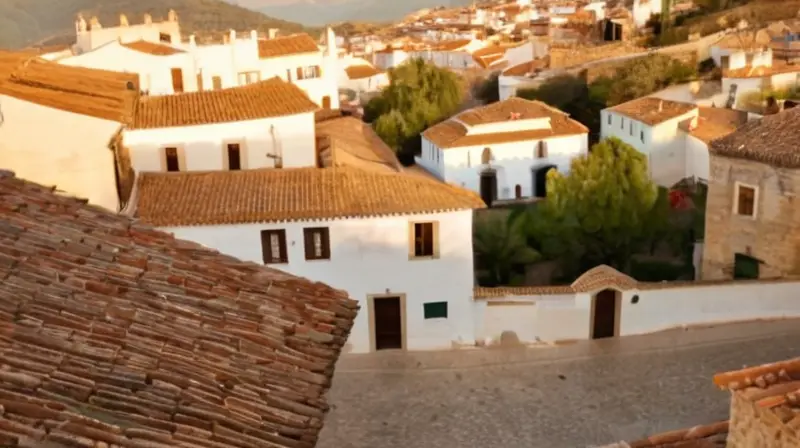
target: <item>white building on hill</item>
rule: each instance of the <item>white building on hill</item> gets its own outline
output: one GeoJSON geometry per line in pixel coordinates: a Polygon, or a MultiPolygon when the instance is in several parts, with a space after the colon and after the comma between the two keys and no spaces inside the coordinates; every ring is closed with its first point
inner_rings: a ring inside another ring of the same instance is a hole
{"type": "Polygon", "coordinates": [[[588,148],[588,129],[562,112],[537,101],[530,101],[515,97],[507,100],[468,110],[457,115],[424,131],[422,138],[422,154],[417,159],[417,163],[444,180],[480,193],[485,202],[489,204],[496,200],[517,199],[546,196],[545,175],[552,168],[567,173],[572,158],[587,154],[588,148]]]}

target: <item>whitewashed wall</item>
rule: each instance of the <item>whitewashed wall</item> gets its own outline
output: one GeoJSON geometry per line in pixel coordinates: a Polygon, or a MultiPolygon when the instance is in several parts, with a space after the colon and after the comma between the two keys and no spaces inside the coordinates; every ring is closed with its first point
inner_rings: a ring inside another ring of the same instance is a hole
{"type": "MultiPolygon", "coordinates": [[[[761,319],[795,318],[800,317],[800,301],[796,300],[800,282],[739,281],[722,284],[701,284],[655,289],[632,290],[621,292],[619,336],[645,334],[682,326],[712,324],[761,319]],[[638,296],[638,303],[632,303],[633,296],[638,296]]],[[[591,310],[593,298],[592,293],[570,295],[509,296],[501,299],[481,300],[476,301],[476,338],[496,341],[504,331],[515,332],[522,342],[551,341],[589,338],[591,333],[591,310]]]]}
{"type": "Polygon", "coordinates": [[[180,238],[192,240],[247,261],[262,263],[260,230],[281,228],[286,230],[289,263],[269,266],[303,277],[345,290],[362,305],[347,343],[354,353],[370,351],[367,296],[378,294],[406,294],[406,331],[409,350],[443,349],[452,347],[453,343],[474,344],[474,326],[472,294],[473,284],[473,262],[471,244],[463,243],[472,239],[472,210],[436,214],[269,224],[250,224],[223,226],[165,228],[180,238]],[[439,221],[440,259],[409,260],[409,222],[439,221]],[[331,246],[331,260],[305,261],[303,244],[303,227],[329,226],[331,246]],[[448,319],[424,319],[423,303],[448,301],[448,319]]]}
{"type": "Polygon", "coordinates": [[[127,130],[123,132],[123,144],[129,148],[133,169],[138,172],[158,171],[162,170],[165,146],[183,148],[186,165],[185,170],[192,171],[221,170],[224,166],[224,159],[227,155],[227,143],[238,143],[243,151],[243,168],[251,169],[273,167],[275,159],[266,155],[282,155],[284,168],[316,166],[314,113],[306,113],[296,115],[258,120],[245,121],[194,126],[151,129],[127,130]]]}
{"type": "Polygon", "coordinates": [[[3,119],[0,129],[0,168],[13,170],[17,176],[42,184],[57,186],[59,190],[87,199],[92,203],[116,212],[119,206],[116,183],[113,152],[108,148],[110,140],[120,127],[120,123],[96,118],[38,105],[0,94],[0,109],[3,119]]]}
{"type": "Polygon", "coordinates": [[[708,145],[703,141],[689,134],[685,134],[685,160],[686,164],[685,171],[686,177],[695,177],[707,181],[709,180],[710,160],[708,145]]]}
{"type": "Polygon", "coordinates": [[[505,143],[454,148],[440,149],[423,136],[421,158],[427,161],[424,166],[428,167],[436,164],[438,159],[437,174],[446,181],[480,193],[480,172],[488,167],[481,164],[482,153],[486,147],[490,148],[494,159],[491,163],[497,174],[498,199],[515,199],[515,186],[520,185],[523,198],[535,195],[532,170],[548,165],[555,165],[560,173],[568,173],[572,159],[588,153],[588,134],[547,138],[547,158],[536,158],[536,151],[540,140],[529,140],[505,143]]]}
{"type": "Polygon", "coordinates": [[[140,23],[136,23],[134,17],[129,17],[132,23],[126,27],[114,26],[109,26],[109,24],[102,28],[78,32],[76,38],[76,46],[79,53],[90,51],[95,49],[110,42],[119,41],[125,43],[143,40],[150,42],[159,42],[161,33],[169,34],[171,43],[176,43],[180,42],[181,38],[180,30],[178,22],[156,22],[148,24],[140,23]]]}

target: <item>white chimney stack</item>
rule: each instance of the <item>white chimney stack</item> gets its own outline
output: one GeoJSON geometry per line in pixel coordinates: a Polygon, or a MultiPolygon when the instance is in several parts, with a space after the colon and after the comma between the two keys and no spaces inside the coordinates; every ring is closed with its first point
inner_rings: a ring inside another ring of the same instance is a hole
{"type": "Polygon", "coordinates": [[[251,40],[258,40],[258,32],[255,30],[251,30],[250,35],[251,40]]]}
{"type": "Polygon", "coordinates": [[[229,35],[229,39],[231,44],[235,43],[236,37],[236,31],[232,29],[231,29],[229,35]]]}
{"type": "Polygon", "coordinates": [[[192,47],[196,47],[196,38],[194,34],[193,34],[189,36],[189,45],[192,47]]]}
{"type": "Polygon", "coordinates": [[[270,28],[268,31],[268,39],[275,39],[279,30],[274,28],[270,28]]]}

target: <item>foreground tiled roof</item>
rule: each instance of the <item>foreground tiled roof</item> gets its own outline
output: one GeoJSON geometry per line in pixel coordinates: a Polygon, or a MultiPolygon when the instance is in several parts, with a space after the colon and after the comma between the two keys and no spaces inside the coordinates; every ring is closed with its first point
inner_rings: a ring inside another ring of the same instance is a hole
{"type": "Polygon", "coordinates": [[[483,145],[528,140],[535,140],[553,137],[588,133],[588,129],[577,121],[570,119],[568,115],[539,101],[532,101],[514,97],[507,100],[468,110],[450,119],[433,126],[423,132],[423,136],[441,148],[450,148],[483,145]],[[550,128],[525,130],[512,132],[487,133],[468,135],[468,130],[460,121],[471,126],[485,124],[497,123],[510,120],[512,114],[519,114],[518,120],[541,118],[550,118],[550,128]]]}
{"type": "Polygon", "coordinates": [[[340,291],[251,263],[246,263],[153,229],[72,198],[56,195],[53,190],[3,174],[0,180],[0,335],[0,445],[7,447],[81,446],[86,447],[313,447],[328,407],[324,395],[329,387],[336,360],[352,326],[358,306],[340,291]]]}
{"type": "Polygon", "coordinates": [[[800,139],[800,108],[793,108],[774,115],[766,116],[758,120],[752,120],[742,126],[735,132],[712,142],[709,148],[710,152],[716,155],[757,161],[779,167],[796,169],[800,167],[800,147],[798,143],[800,139]]]}
{"type": "Polygon", "coordinates": [[[473,193],[455,186],[406,174],[386,174],[349,167],[321,168],[264,169],[235,171],[163,173],[140,173],[137,185],[135,215],[143,221],[156,226],[187,226],[292,221],[394,215],[485,208],[483,201],[473,193]]]}
{"type": "Polygon", "coordinates": [[[672,431],[653,435],[643,439],[629,442],[623,442],[607,445],[599,448],[725,448],[726,444],[729,425],[728,421],[724,421],[711,424],[698,426],[690,428],[672,431]]]}
{"type": "Polygon", "coordinates": [[[134,102],[138,94],[138,75],[63,65],[38,58],[34,52],[12,52],[0,50],[0,95],[5,95],[40,105],[70,112],[123,123],[129,123],[134,102]]]}
{"type": "Polygon", "coordinates": [[[157,43],[142,40],[120,44],[124,47],[139,52],[152,55],[161,56],[167,56],[182,53],[184,53],[184,51],[165,44],[157,43]]]}
{"type": "Polygon", "coordinates": [[[528,76],[546,68],[549,66],[549,57],[540,58],[532,60],[506,68],[502,73],[503,76],[510,76],[521,77],[528,76]]]}
{"type": "Polygon", "coordinates": [[[665,100],[653,97],[643,97],[605,109],[652,126],[661,123],[688,113],[697,108],[695,104],[665,100]]]}
{"type": "Polygon", "coordinates": [[[298,86],[276,78],[244,86],[218,90],[209,90],[172,95],[150,96],[142,96],[137,103],[133,122],[129,129],[146,129],[176,127],[251,120],[313,112],[319,109],[298,86]]]}
{"type": "Polygon", "coordinates": [[[370,125],[354,117],[340,116],[317,122],[316,127],[317,138],[327,138],[329,146],[324,158],[325,166],[353,167],[380,172],[398,172],[403,169],[393,150],[379,138],[370,125]]]}
{"type": "Polygon", "coordinates": [[[287,36],[281,36],[273,39],[261,40],[258,41],[258,48],[259,58],[263,59],[307,53],[316,52],[320,51],[319,47],[312,37],[304,33],[300,33],[287,36]]]}

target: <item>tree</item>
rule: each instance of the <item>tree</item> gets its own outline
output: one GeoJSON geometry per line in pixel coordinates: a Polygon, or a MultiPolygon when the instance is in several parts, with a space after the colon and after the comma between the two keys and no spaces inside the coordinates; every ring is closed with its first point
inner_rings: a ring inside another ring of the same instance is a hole
{"type": "Polygon", "coordinates": [[[522,283],[519,278],[525,266],[540,259],[540,254],[526,244],[524,229],[525,221],[514,215],[510,215],[505,218],[497,214],[491,214],[475,220],[475,228],[473,236],[473,246],[479,283],[485,286],[496,286],[522,283]]]}
{"type": "Polygon", "coordinates": [[[615,72],[614,81],[608,92],[607,103],[609,107],[651,94],[672,85],[687,82],[698,74],[695,68],[669,56],[661,54],[654,54],[624,62],[615,72]]]}
{"type": "Polygon", "coordinates": [[[485,79],[482,79],[474,84],[472,93],[475,98],[481,100],[484,104],[488,104],[496,102],[500,100],[499,93],[499,73],[494,73],[485,79]]]}
{"type": "Polygon", "coordinates": [[[542,206],[552,219],[549,225],[571,230],[569,236],[581,249],[581,253],[575,254],[579,259],[579,269],[584,270],[599,264],[608,264],[625,272],[630,257],[642,244],[648,218],[658,197],[657,187],[649,178],[646,157],[630,146],[615,138],[610,138],[592,146],[590,154],[573,160],[569,174],[563,175],[554,170],[548,173],[547,185],[548,197],[542,206]]]}
{"type": "Polygon", "coordinates": [[[390,84],[376,97],[365,106],[365,121],[373,122],[376,132],[386,143],[400,152],[412,154],[417,152],[420,144],[419,134],[430,126],[450,117],[458,111],[463,99],[463,92],[460,79],[454,72],[427,63],[421,59],[413,59],[389,71],[390,84]]]}

